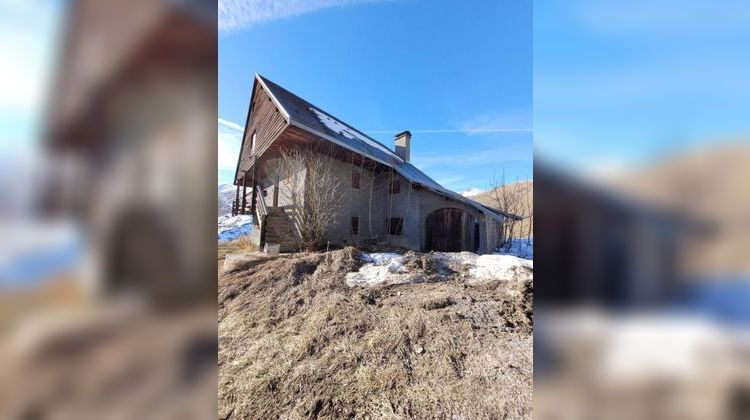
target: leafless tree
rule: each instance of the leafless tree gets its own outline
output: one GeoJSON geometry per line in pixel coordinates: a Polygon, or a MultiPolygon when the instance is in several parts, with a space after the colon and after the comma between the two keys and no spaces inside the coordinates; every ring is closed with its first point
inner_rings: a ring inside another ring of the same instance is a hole
{"type": "Polygon", "coordinates": [[[529,187],[524,195],[525,197],[524,222],[526,226],[525,233],[526,240],[527,246],[531,244],[533,237],[534,220],[533,203],[533,184],[528,183],[529,187]]]}
{"type": "Polygon", "coordinates": [[[273,175],[284,181],[284,191],[291,199],[292,205],[287,207],[287,211],[291,213],[298,231],[302,248],[308,250],[317,250],[326,246],[326,232],[339,218],[342,208],[341,180],[335,173],[329,160],[318,153],[300,149],[293,149],[282,152],[281,156],[272,166],[273,175]]]}
{"type": "Polygon", "coordinates": [[[489,198],[492,206],[503,212],[522,217],[521,221],[513,218],[506,218],[501,229],[501,241],[498,248],[507,252],[511,249],[513,239],[524,239],[529,243],[533,234],[533,228],[532,224],[533,216],[530,188],[530,184],[521,182],[507,183],[504,168],[500,175],[494,174],[490,181],[489,198]]]}

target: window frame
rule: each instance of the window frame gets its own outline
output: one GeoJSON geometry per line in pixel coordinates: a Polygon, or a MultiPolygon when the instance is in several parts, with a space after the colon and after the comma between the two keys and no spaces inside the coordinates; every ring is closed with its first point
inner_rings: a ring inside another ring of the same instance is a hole
{"type": "Polygon", "coordinates": [[[403,221],[403,217],[391,217],[386,219],[386,229],[388,234],[394,236],[403,236],[403,227],[404,223],[403,221]]]}
{"type": "Polygon", "coordinates": [[[359,171],[353,170],[352,169],[351,182],[351,187],[355,189],[360,189],[361,183],[361,176],[359,171]]]}
{"type": "Polygon", "coordinates": [[[390,182],[389,185],[389,194],[393,195],[398,194],[400,194],[400,181],[401,180],[397,179],[395,180],[390,182]]]}
{"type": "Polygon", "coordinates": [[[256,144],[256,135],[257,131],[255,131],[252,133],[251,140],[251,154],[253,155],[255,154],[256,144]]]}

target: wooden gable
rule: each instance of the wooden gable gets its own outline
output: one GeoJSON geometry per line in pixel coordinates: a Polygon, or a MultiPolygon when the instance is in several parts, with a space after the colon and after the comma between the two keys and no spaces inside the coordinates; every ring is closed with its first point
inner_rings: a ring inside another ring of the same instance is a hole
{"type": "Polygon", "coordinates": [[[256,78],[253,89],[253,93],[245,128],[235,179],[235,184],[240,183],[244,172],[251,168],[253,155],[257,157],[263,154],[271,144],[288,125],[288,121],[269,94],[256,78]],[[253,137],[255,143],[253,148],[253,137]]]}

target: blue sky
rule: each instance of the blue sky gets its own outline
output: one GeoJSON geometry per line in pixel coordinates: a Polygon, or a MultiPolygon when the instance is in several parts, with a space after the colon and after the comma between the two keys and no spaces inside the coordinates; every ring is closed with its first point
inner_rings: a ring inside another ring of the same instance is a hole
{"type": "Polygon", "coordinates": [[[237,126],[244,123],[254,72],[260,73],[391,147],[393,133],[407,129],[412,131],[412,162],[446,187],[459,191],[486,187],[492,175],[505,169],[506,180],[530,179],[532,175],[532,2],[519,0],[474,2],[398,0],[379,1],[325,0],[271,2],[256,0],[241,5],[232,1],[220,1],[219,72],[219,183],[230,182],[236,161],[229,158],[238,143],[237,126]]]}
{"type": "MultiPolygon", "coordinates": [[[[485,188],[489,175],[504,166],[510,179],[531,177],[531,132],[473,133],[472,128],[531,128],[532,104],[531,2],[523,0],[463,2],[400,0],[245,0],[239,8],[234,1],[221,0],[219,117],[234,123],[243,123],[254,71],[258,71],[391,146],[391,135],[380,131],[414,130],[413,161],[430,175],[454,189],[485,188]],[[426,133],[417,130],[445,130],[450,132],[426,133]]],[[[539,0],[534,6],[533,87],[534,143],[539,155],[579,170],[629,166],[681,149],[750,138],[750,83],[746,82],[750,69],[750,3],[742,1],[672,0],[651,1],[573,0],[558,2],[539,0]]],[[[61,7],[59,0],[0,0],[0,68],[0,159],[13,160],[16,152],[26,153],[35,143],[56,45],[61,7]]],[[[220,124],[219,154],[230,162],[236,152],[236,126],[220,124]]],[[[221,174],[227,180],[234,167],[232,161],[221,174]]]]}
{"type": "Polygon", "coordinates": [[[657,1],[570,0],[562,2],[539,1],[534,6],[534,125],[536,156],[575,170],[591,172],[622,170],[688,149],[701,149],[720,143],[732,143],[750,138],[750,84],[747,79],[750,74],[750,3],[746,1],[665,0],[657,1]]]}
{"type": "Polygon", "coordinates": [[[39,132],[40,121],[50,79],[60,21],[60,3],[55,0],[0,0],[0,65],[2,77],[0,77],[0,157],[28,153],[35,147],[39,132]]]}

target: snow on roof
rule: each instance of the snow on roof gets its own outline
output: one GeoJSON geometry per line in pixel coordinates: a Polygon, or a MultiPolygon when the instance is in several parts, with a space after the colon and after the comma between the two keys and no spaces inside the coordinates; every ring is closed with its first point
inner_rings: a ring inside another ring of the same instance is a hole
{"type": "Polygon", "coordinates": [[[368,145],[379,149],[391,157],[400,161],[404,161],[399,156],[385,146],[350,127],[321,110],[310,107],[310,110],[315,113],[319,120],[321,122],[329,129],[334,132],[353,140],[358,140],[368,145]]]}
{"type": "Polygon", "coordinates": [[[398,156],[388,147],[321,109],[262,76],[256,73],[256,78],[266,89],[291,124],[303,129],[316,135],[392,168],[411,182],[421,185],[438,193],[473,207],[483,213],[493,214],[504,217],[509,216],[486,207],[455,192],[448,190],[432,179],[410,163],[405,161],[398,156]]]}

